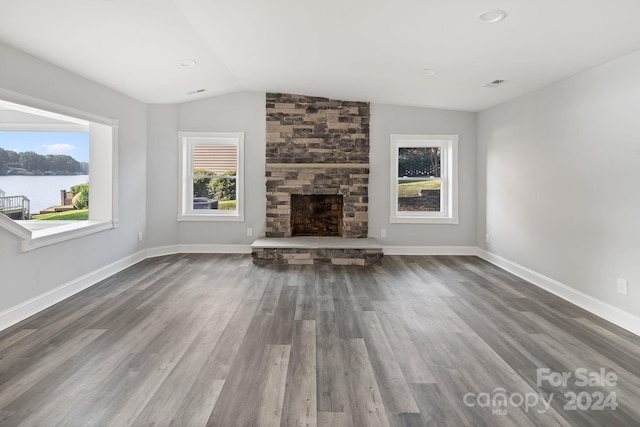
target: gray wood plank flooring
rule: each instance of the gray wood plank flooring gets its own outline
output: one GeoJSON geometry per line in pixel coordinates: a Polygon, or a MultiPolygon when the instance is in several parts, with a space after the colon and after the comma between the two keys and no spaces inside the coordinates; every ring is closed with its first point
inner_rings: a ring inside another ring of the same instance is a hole
{"type": "Polygon", "coordinates": [[[339,426],[640,426],[640,338],[475,257],[449,256],[386,256],[379,265],[369,267],[313,266],[254,266],[247,255],[182,254],[146,260],[0,333],[0,426],[339,426]],[[564,382],[553,382],[562,375],[568,376],[564,382]]]}

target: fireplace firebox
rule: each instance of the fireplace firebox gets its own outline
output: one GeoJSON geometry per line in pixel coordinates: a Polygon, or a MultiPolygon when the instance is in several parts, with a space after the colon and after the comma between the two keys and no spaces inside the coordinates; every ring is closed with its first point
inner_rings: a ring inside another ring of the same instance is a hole
{"type": "Polygon", "coordinates": [[[343,236],[343,195],[321,195],[291,194],[291,224],[292,236],[343,236]]]}

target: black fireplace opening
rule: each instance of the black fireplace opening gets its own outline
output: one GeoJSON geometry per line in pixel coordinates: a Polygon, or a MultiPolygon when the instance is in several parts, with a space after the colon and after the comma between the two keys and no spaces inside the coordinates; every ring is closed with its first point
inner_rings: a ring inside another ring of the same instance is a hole
{"type": "Polygon", "coordinates": [[[291,224],[292,236],[343,236],[343,195],[313,195],[291,194],[291,224]]]}

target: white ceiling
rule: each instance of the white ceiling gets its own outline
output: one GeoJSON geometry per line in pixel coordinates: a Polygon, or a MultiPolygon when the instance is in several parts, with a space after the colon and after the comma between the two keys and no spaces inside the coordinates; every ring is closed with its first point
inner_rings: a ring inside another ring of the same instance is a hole
{"type": "Polygon", "coordinates": [[[352,100],[473,111],[485,109],[640,48],[640,0],[631,0],[298,0],[2,0],[0,8],[0,41],[147,103],[177,103],[240,90],[284,92],[352,100]],[[502,8],[509,16],[497,24],[482,24],[475,19],[478,13],[502,8]],[[194,68],[180,69],[178,61],[189,58],[198,61],[194,68]],[[482,86],[496,79],[506,79],[505,85],[491,89],[482,86]],[[420,72],[426,67],[438,71],[435,76],[425,76],[420,72]],[[192,95],[186,94],[201,88],[207,91],[192,95]]]}

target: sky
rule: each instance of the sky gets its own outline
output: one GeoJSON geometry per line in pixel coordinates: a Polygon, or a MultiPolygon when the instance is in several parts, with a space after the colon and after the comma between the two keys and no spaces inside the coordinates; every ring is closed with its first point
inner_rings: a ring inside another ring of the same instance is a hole
{"type": "Polygon", "coordinates": [[[68,155],[80,162],[89,162],[89,136],[88,132],[38,132],[16,131],[0,131],[0,148],[17,152],[32,151],[42,155],[53,154],[68,155]]]}

